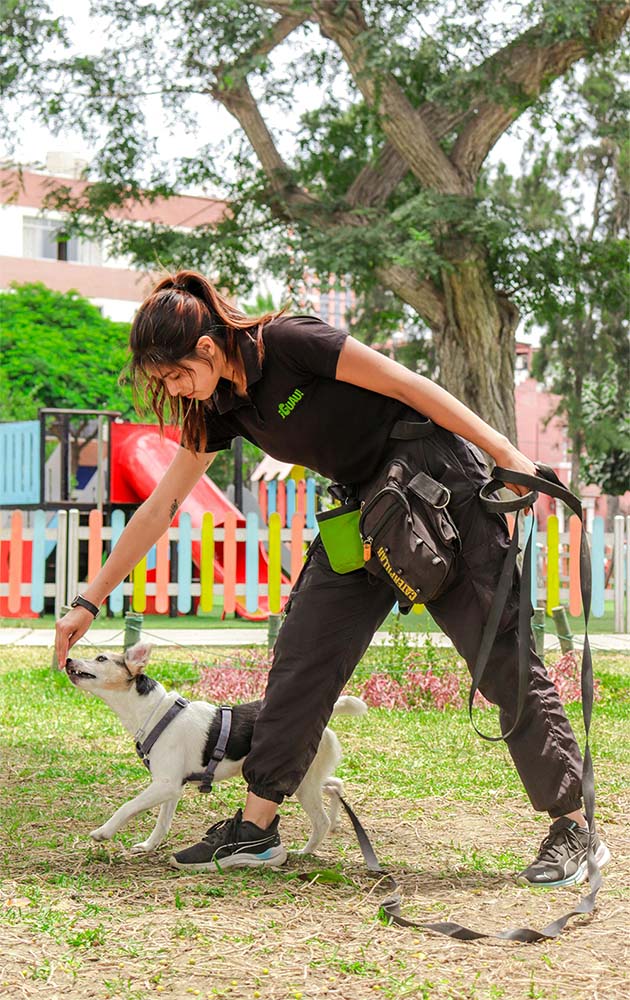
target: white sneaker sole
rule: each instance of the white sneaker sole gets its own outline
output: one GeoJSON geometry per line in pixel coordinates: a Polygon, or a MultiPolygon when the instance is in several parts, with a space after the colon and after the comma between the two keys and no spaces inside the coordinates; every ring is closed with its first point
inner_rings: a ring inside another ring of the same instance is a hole
{"type": "Polygon", "coordinates": [[[228,868],[239,868],[243,867],[260,868],[269,867],[276,868],[284,864],[288,856],[286,849],[282,845],[271,848],[259,855],[245,853],[245,852],[229,855],[224,858],[195,864],[180,863],[173,854],[168,861],[170,865],[180,870],[193,873],[212,872],[219,872],[228,868]]]}
{"type": "MultiPolygon", "coordinates": [[[[515,880],[519,885],[529,887],[556,888],[582,884],[588,877],[588,865],[586,859],[579,867],[574,874],[563,880],[559,880],[554,882],[531,882],[527,878],[520,876],[516,876],[515,880]]],[[[610,852],[605,843],[601,842],[600,846],[595,854],[595,859],[599,867],[602,868],[610,860],[611,856],[610,852]]]]}

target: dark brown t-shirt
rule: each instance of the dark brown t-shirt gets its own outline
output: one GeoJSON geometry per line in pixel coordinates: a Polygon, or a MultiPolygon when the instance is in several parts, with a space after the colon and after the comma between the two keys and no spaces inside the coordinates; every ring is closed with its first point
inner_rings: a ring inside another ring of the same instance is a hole
{"type": "Polygon", "coordinates": [[[236,395],[230,382],[222,379],[207,406],[207,452],[229,448],[234,437],[243,436],[278,460],[303,465],[335,481],[351,484],[363,481],[375,472],[393,425],[407,409],[403,403],[389,397],[335,379],[338,357],[348,334],[310,316],[283,316],[266,324],[263,329],[265,351],[262,368],[258,361],[255,341],[246,333],[242,332],[240,343],[247,379],[247,398],[236,395]]]}

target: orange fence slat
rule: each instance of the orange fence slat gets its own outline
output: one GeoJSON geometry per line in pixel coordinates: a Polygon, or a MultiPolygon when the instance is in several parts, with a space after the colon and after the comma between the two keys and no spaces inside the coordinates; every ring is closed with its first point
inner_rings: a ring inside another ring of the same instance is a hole
{"type": "Polygon", "coordinates": [[[8,609],[10,613],[16,613],[20,611],[21,605],[21,591],[23,560],[23,519],[21,511],[14,511],[11,518],[11,530],[9,548],[9,578],[8,609]]]}
{"type": "Polygon", "coordinates": [[[297,513],[292,517],[291,530],[291,584],[294,585],[301,571],[304,561],[304,538],[303,538],[305,519],[303,514],[297,513]]]}
{"type": "Polygon", "coordinates": [[[576,617],[581,614],[582,606],[580,587],[580,545],[581,523],[577,515],[571,515],[569,522],[569,611],[571,615],[576,617]]]}
{"type": "Polygon", "coordinates": [[[267,485],[264,480],[260,480],[258,486],[258,501],[261,512],[261,519],[263,524],[267,524],[268,506],[267,500],[268,496],[267,485]]]}
{"type": "Polygon", "coordinates": [[[286,524],[286,509],[287,505],[286,492],[286,487],[285,482],[278,480],[277,493],[276,509],[280,517],[280,523],[283,528],[286,524]]]}
{"type": "Polygon", "coordinates": [[[155,608],[156,613],[161,614],[166,614],[169,610],[169,596],[168,592],[169,574],[169,545],[168,532],[165,532],[156,543],[156,558],[155,577],[156,585],[155,608]]]}

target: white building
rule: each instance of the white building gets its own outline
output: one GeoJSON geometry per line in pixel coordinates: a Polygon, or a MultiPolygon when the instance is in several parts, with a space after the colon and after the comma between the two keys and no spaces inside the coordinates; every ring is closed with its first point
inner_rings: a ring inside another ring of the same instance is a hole
{"type": "MultiPolygon", "coordinates": [[[[109,254],[103,245],[75,238],[63,243],[56,238],[64,214],[42,208],[51,188],[64,184],[73,197],[85,190],[88,183],[78,178],[86,163],[73,155],[65,154],[48,154],[46,171],[31,169],[0,168],[0,290],[6,290],[11,283],[41,282],[59,292],[75,290],[92,301],[109,318],[118,321],[130,321],[137,307],[159,275],[131,267],[129,260],[109,254]]],[[[176,196],[143,204],[136,203],[116,212],[119,217],[142,223],[154,222],[186,231],[199,225],[219,222],[225,210],[225,203],[215,199],[191,196],[176,196]]]]}

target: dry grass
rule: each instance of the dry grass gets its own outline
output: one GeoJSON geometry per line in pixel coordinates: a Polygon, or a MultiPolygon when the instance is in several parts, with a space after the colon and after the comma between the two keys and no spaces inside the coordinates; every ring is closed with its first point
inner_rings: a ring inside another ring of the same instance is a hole
{"type": "MultiPolygon", "coordinates": [[[[615,746],[603,748],[611,761],[598,769],[603,830],[613,854],[596,916],[574,920],[559,940],[541,945],[522,945],[490,940],[469,944],[383,925],[376,917],[381,890],[365,869],[349,824],[331,838],[318,859],[295,858],[280,872],[187,876],[168,868],[169,845],[152,858],[132,856],[129,847],[147,827],[147,817],[136,820],[128,834],[104,849],[90,844],[86,832],[144,781],[128,742],[102,704],[84,699],[54,681],[54,697],[41,704],[42,673],[33,676],[34,699],[22,709],[33,714],[31,730],[23,719],[4,727],[8,748],[1,774],[3,807],[2,882],[0,888],[0,997],[147,1000],[158,996],[279,1000],[366,1000],[378,997],[438,1000],[521,1000],[539,997],[548,1000],[623,1000],[630,997],[628,954],[630,842],[625,817],[630,803],[615,746]],[[339,870],[348,879],[333,885],[311,884],[288,876],[318,868],[339,870]]],[[[383,768],[382,745],[394,747],[396,730],[405,746],[404,719],[390,731],[387,713],[378,711],[364,720],[338,720],[347,759],[347,794],[366,826],[381,860],[391,866],[404,892],[404,914],[413,919],[452,919],[490,931],[517,925],[542,926],[567,909],[579,890],[535,891],[514,886],[508,873],[531,853],[546,828],[512,787],[508,764],[493,792],[476,795],[453,774],[453,790],[439,795],[404,796],[383,768]]],[[[235,783],[219,788],[211,803],[189,790],[177,813],[168,844],[187,844],[210,823],[232,811],[243,795],[235,783]]],[[[283,841],[300,845],[307,826],[296,804],[283,806],[283,841]]],[[[5,693],[16,707],[29,685],[18,688],[19,669],[5,661],[5,674],[14,687],[5,693]]],[[[453,727],[453,740],[463,740],[459,717],[444,715],[443,727],[453,727]]],[[[441,765],[424,746],[425,768],[441,765]]],[[[393,753],[385,756],[399,769],[402,760],[393,753]]]]}

